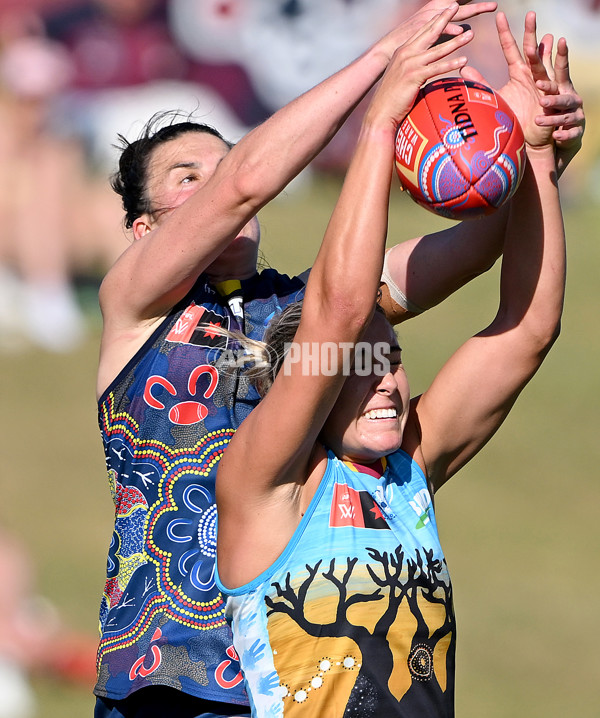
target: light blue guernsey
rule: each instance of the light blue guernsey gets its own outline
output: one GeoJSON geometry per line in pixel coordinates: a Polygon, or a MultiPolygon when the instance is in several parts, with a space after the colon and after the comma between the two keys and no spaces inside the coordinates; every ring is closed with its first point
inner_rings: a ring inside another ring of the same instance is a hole
{"type": "Polygon", "coordinates": [[[424,473],[401,449],[374,466],[364,467],[342,461],[329,452],[326,472],[309,507],[286,549],[272,566],[251,583],[232,591],[219,584],[228,599],[226,608],[255,718],[310,718],[375,717],[448,718],[454,715],[454,677],[455,625],[450,578],[439,540],[432,502],[424,473]]]}

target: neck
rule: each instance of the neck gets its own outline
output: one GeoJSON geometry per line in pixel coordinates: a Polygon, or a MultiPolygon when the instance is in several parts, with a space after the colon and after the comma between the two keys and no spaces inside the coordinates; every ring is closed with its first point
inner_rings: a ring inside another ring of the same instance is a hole
{"type": "Polygon", "coordinates": [[[216,283],[234,279],[240,280],[247,279],[255,275],[257,271],[258,251],[258,247],[251,247],[252,251],[248,251],[249,247],[243,247],[241,242],[235,246],[233,245],[229,247],[211,264],[206,268],[205,273],[212,283],[216,283]]]}
{"type": "Polygon", "coordinates": [[[224,268],[223,270],[213,271],[212,267],[210,267],[204,272],[212,284],[217,284],[229,280],[242,280],[247,279],[253,276],[257,273],[257,268],[255,267],[251,270],[245,271],[236,271],[233,267],[229,271],[224,268]]]}
{"type": "Polygon", "coordinates": [[[348,460],[344,460],[344,463],[353,470],[379,478],[383,475],[387,466],[387,462],[386,457],[381,457],[371,462],[365,463],[348,460]]]}

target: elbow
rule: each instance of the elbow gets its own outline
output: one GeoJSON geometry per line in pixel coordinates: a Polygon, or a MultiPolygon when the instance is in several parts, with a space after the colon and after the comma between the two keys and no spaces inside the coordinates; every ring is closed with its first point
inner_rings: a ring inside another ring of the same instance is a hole
{"type": "Polygon", "coordinates": [[[544,308],[542,313],[533,313],[528,322],[529,330],[545,352],[549,351],[559,337],[561,330],[561,324],[563,308],[563,298],[558,299],[555,301],[549,301],[544,308]]]}
{"type": "Polygon", "coordinates": [[[349,291],[342,280],[340,283],[332,287],[328,285],[322,295],[324,303],[328,306],[329,313],[334,314],[342,321],[355,325],[365,325],[372,316],[375,307],[376,297],[374,293],[367,290],[365,283],[355,283],[353,291],[349,291]]]}
{"type": "Polygon", "coordinates": [[[533,352],[544,356],[552,347],[560,335],[564,296],[561,292],[558,296],[545,297],[539,300],[531,300],[523,306],[523,302],[515,307],[501,305],[497,318],[500,331],[516,332],[520,342],[527,346],[531,347],[533,352]]]}
{"type": "Polygon", "coordinates": [[[548,333],[545,344],[545,353],[547,354],[559,338],[561,332],[562,326],[560,317],[548,333]]]}
{"type": "Polygon", "coordinates": [[[559,317],[555,322],[549,323],[533,323],[526,328],[529,336],[528,343],[532,350],[532,354],[536,356],[538,360],[538,364],[541,364],[559,338],[561,330],[561,321],[559,317]]]}
{"type": "Polygon", "coordinates": [[[264,157],[260,158],[253,156],[245,156],[231,166],[227,167],[227,179],[231,184],[231,188],[238,204],[244,206],[254,213],[277,195],[281,187],[274,182],[275,173],[269,169],[268,163],[264,157]]]}
{"type": "Polygon", "coordinates": [[[561,318],[560,314],[550,317],[515,317],[507,315],[501,313],[484,334],[500,336],[505,336],[508,342],[512,356],[517,357],[534,372],[543,362],[560,336],[561,328],[561,318]]]}
{"type": "Polygon", "coordinates": [[[230,176],[233,190],[240,204],[254,204],[259,205],[261,196],[261,185],[259,173],[253,170],[249,162],[236,167],[230,176]]]}

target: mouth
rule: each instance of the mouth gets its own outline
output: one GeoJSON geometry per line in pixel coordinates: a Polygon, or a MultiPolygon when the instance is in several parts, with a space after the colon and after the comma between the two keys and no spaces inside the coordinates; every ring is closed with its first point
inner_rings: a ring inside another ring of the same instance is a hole
{"type": "Polygon", "coordinates": [[[393,408],[384,408],[374,409],[369,411],[364,414],[364,417],[368,420],[376,421],[380,420],[391,419],[397,419],[398,414],[397,409],[392,407],[393,408]]]}

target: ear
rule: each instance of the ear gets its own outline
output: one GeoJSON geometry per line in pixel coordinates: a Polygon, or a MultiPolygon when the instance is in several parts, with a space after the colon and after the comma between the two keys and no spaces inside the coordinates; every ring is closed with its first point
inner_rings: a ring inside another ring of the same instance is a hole
{"type": "Polygon", "coordinates": [[[132,227],[134,240],[140,239],[148,233],[154,229],[155,223],[147,213],[145,213],[139,217],[134,220],[132,227]]]}

